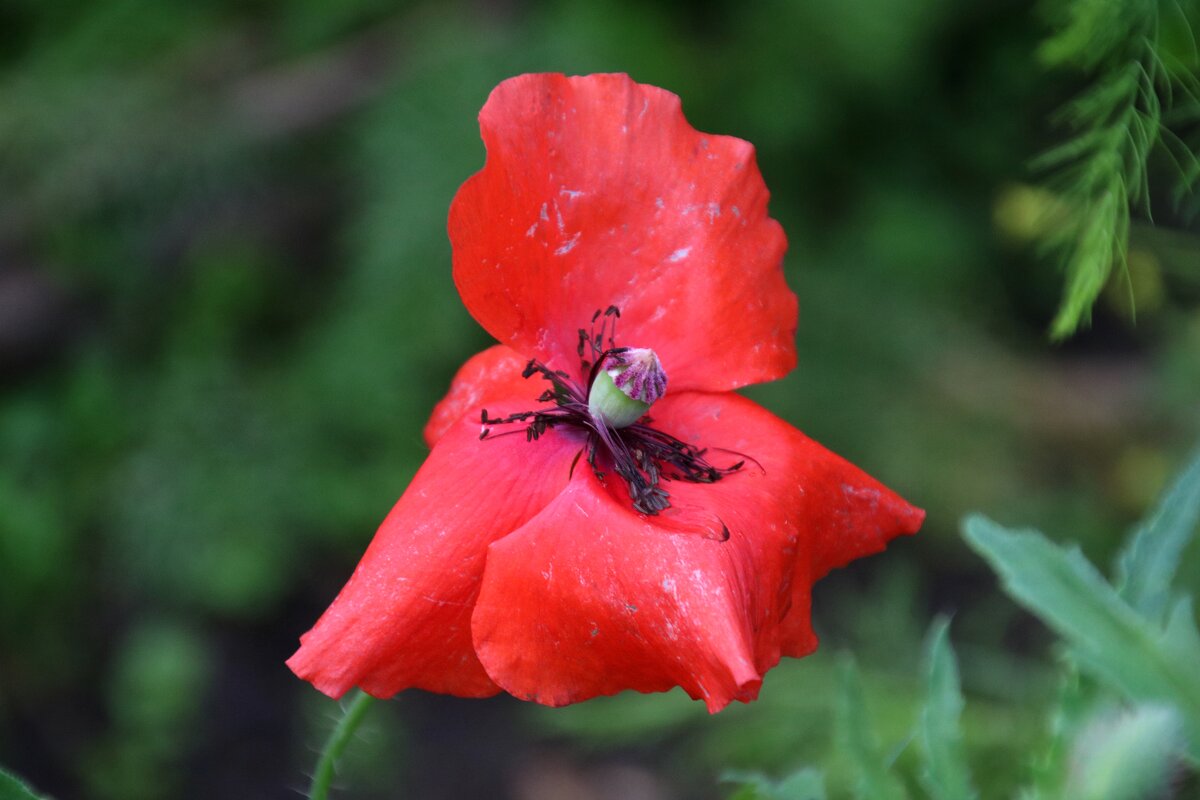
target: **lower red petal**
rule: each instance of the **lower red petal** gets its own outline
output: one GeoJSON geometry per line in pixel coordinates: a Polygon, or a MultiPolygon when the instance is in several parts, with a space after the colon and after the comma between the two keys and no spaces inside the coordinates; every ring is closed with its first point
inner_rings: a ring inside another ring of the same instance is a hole
{"type": "Polygon", "coordinates": [[[602,488],[589,469],[578,469],[570,487],[522,529],[490,546],[483,581],[472,622],[476,652],[491,678],[516,697],[556,706],[631,689],[651,693],[680,686],[715,712],[734,699],[750,700],[756,695],[762,678],[752,653],[753,633],[745,612],[745,589],[753,580],[753,566],[740,548],[698,535],[673,535],[633,512],[602,488]]]}
{"type": "Polygon", "coordinates": [[[799,657],[815,651],[817,644],[810,617],[812,584],[831,570],[883,550],[891,539],[919,531],[925,514],[853,464],[835,454],[758,405],[735,394],[684,393],[653,407],[658,426],[681,439],[708,447],[710,459],[722,466],[739,459],[731,451],[750,457],[743,470],[711,485],[668,483],[674,505],[706,505],[732,531],[745,532],[764,548],[773,549],[782,557],[762,559],[771,569],[762,573],[763,581],[779,588],[775,598],[763,598],[758,624],[763,632],[758,641],[759,659],[769,659],[776,646],[786,656],[799,657]]]}
{"type": "MultiPolygon", "coordinates": [[[[469,620],[483,571],[485,550],[490,543],[527,523],[567,485],[570,461],[581,445],[569,435],[553,431],[531,444],[521,435],[493,436],[481,441],[479,421],[465,416],[446,430],[402,497],[388,515],[346,586],[311,631],[301,637],[301,646],[287,663],[294,672],[330,696],[339,697],[355,685],[381,698],[411,687],[464,696],[487,696],[498,691],[474,655],[469,620]]],[[[501,415],[529,408],[510,404],[497,406],[493,412],[501,415]]]]}
{"type": "Polygon", "coordinates": [[[570,487],[527,525],[489,548],[483,582],[472,623],[477,654],[494,682],[516,696],[555,706],[628,689],[658,692],[679,685],[715,712],[734,699],[755,697],[762,675],[784,655],[801,656],[817,647],[808,615],[812,582],[833,567],[882,548],[891,537],[916,531],[924,515],[874,480],[757,405],[734,394],[683,393],[662,399],[652,411],[656,428],[708,449],[707,458],[720,467],[748,457],[745,468],[712,484],[666,483],[673,507],[656,518],[634,513],[622,484],[614,479],[602,486],[588,468],[578,470],[570,487]],[[727,542],[713,537],[720,528],[730,533],[727,542]]]}

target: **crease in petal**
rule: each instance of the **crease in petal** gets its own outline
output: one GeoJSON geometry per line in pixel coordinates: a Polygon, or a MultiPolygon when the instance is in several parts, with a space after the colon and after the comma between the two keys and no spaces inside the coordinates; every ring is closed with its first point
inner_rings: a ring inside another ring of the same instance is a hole
{"type": "MultiPolygon", "coordinates": [[[[301,647],[286,663],[299,676],[335,699],[354,686],[384,698],[411,687],[464,696],[488,696],[498,691],[477,660],[471,641],[470,618],[482,575],[487,545],[527,523],[567,486],[570,462],[580,445],[571,435],[552,431],[533,444],[522,436],[496,436],[480,441],[478,421],[464,416],[445,431],[420,470],[379,529],[348,583],[313,628],[301,637],[301,647]]],[[[509,402],[496,407],[499,413],[524,410],[529,404],[509,402]]]]}
{"type": "Polygon", "coordinates": [[[536,404],[532,402],[544,389],[540,382],[522,378],[522,372],[528,360],[504,345],[494,345],[469,358],[456,373],[447,394],[436,405],[424,429],[424,437],[427,445],[432,448],[445,432],[464,415],[471,414],[478,416],[481,410],[486,409],[488,401],[501,398],[529,396],[531,408],[536,404]]]}
{"type": "Polygon", "coordinates": [[[719,391],[782,377],[795,365],[796,298],[785,283],[781,264],[787,241],[779,225],[767,216],[768,195],[749,143],[732,137],[701,134],[686,122],[677,96],[617,74],[573,77],[545,73],[508,79],[494,90],[479,117],[487,155],[486,167],[465,183],[451,205],[449,231],[454,251],[454,278],[466,307],[479,323],[502,343],[561,370],[576,371],[575,337],[597,308],[620,307],[619,344],[654,349],[671,376],[672,388],[719,391]]]}

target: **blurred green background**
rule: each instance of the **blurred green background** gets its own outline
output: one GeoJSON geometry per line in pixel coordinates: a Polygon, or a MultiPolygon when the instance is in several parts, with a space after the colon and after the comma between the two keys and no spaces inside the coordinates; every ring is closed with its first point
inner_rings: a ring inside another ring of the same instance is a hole
{"type": "MultiPolygon", "coordinates": [[[[985,797],[1007,797],[1022,779],[1028,745],[1044,732],[1049,636],[998,592],[990,571],[961,544],[957,521],[970,509],[1077,540],[1101,564],[1200,435],[1200,229],[1166,205],[1133,232],[1129,268],[1101,297],[1091,329],[1058,346],[1045,337],[1061,292],[1061,273],[1030,244],[1041,221],[1028,159],[1060,138],[1047,118],[1078,86],[1078,76],[1045,72],[1032,53],[1047,30],[1030,4],[1005,0],[848,0],[844,2],[501,2],[11,0],[0,6],[0,762],[53,796],[89,798],[297,797],[335,707],[282,664],[333,595],[425,454],[420,430],[458,365],[488,341],[459,303],[451,280],[445,214],[456,187],[484,162],[475,117],[494,84],[521,71],[621,71],[678,93],[694,126],[751,140],[791,246],[785,266],[800,301],[799,368],[785,380],[747,393],[929,510],[923,533],[822,582],[814,600],[822,653],[771,672],[758,703],[710,717],[680,695],[620,697],[553,712],[509,700],[469,701],[411,693],[375,709],[341,776],[350,796],[366,798],[711,798],[725,795],[715,778],[727,766],[779,772],[803,763],[828,765],[831,789],[841,786],[829,731],[833,654],[847,648],[858,658],[878,725],[902,732],[912,712],[921,639],[934,612],[951,612],[968,698],[967,751],[985,797]]],[[[1200,558],[1191,555],[1184,584],[1200,590],[1200,558]]]]}

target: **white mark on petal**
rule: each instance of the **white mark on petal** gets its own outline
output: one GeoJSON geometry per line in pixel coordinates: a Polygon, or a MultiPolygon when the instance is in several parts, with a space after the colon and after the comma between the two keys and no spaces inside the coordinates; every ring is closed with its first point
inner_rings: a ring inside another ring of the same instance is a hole
{"type": "Polygon", "coordinates": [[[420,599],[439,607],[451,606],[462,607],[470,607],[470,604],[460,601],[446,600],[426,594],[420,594],[420,599]]]}
{"type": "Polygon", "coordinates": [[[571,251],[575,247],[579,240],[581,234],[577,232],[570,239],[555,250],[555,254],[560,256],[565,255],[571,251]]]}
{"type": "Polygon", "coordinates": [[[842,488],[845,495],[857,499],[866,501],[872,509],[877,507],[881,499],[880,491],[874,488],[854,486],[849,484],[843,484],[842,488]]]}
{"type": "Polygon", "coordinates": [[[667,260],[672,263],[677,262],[685,258],[689,255],[692,248],[690,246],[678,249],[669,256],[667,260]]]}

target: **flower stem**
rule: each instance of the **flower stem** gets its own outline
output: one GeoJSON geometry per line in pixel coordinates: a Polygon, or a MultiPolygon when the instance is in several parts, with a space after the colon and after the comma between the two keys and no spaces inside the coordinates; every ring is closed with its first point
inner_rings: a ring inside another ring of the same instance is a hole
{"type": "Polygon", "coordinates": [[[344,714],[328,737],[322,750],[313,776],[309,794],[310,800],[327,800],[336,769],[337,762],[347,746],[372,703],[374,698],[359,689],[356,695],[346,708],[344,714]]]}

